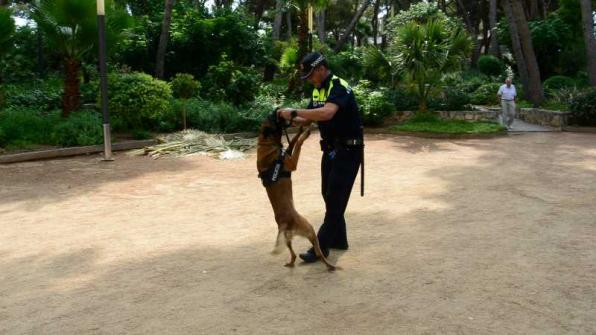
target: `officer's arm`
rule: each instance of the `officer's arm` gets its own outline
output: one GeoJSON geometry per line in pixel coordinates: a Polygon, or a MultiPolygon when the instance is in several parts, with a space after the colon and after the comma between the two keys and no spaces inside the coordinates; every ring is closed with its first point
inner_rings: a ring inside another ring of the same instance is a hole
{"type": "Polygon", "coordinates": [[[334,103],[328,102],[322,107],[311,109],[296,109],[297,114],[297,118],[304,119],[310,121],[326,121],[332,119],[340,107],[334,103]]]}
{"type": "Polygon", "coordinates": [[[306,118],[299,117],[295,117],[292,121],[293,125],[304,126],[309,126],[313,121],[305,119],[306,118]]]}

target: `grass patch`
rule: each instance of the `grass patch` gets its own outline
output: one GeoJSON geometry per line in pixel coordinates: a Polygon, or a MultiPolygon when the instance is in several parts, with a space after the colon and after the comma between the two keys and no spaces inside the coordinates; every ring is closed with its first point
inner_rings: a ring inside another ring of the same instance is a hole
{"type": "Polygon", "coordinates": [[[390,129],[394,131],[415,132],[441,134],[487,134],[504,132],[505,128],[499,124],[487,122],[475,122],[459,120],[441,120],[435,117],[415,117],[401,125],[392,126],[390,129]]]}

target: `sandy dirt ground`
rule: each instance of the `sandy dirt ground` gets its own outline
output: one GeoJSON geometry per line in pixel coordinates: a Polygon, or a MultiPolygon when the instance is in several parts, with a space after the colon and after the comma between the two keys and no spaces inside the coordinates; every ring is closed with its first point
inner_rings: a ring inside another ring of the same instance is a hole
{"type": "MultiPolygon", "coordinates": [[[[588,134],[536,133],[481,140],[437,140],[381,135],[367,135],[366,197],[361,198],[357,181],[347,215],[350,251],[333,253],[329,258],[344,270],[329,274],[321,264],[282,267],[289,254],[271,256],[276,230],[272,211],[256,173],[254,151],[246,160],[220,161],[202,156],[153,159],[117,154],[115,163],[100,162],[96,156],[0,166],[0,334],[596,334],[596,136],[588,134]]],[[[306,141],[298,171],[293,176],[295,201],[298,210],[318,228],[324,215],[320,193],[318,133],[306,141]]],[[[308,246],[301,238],[294,244],[300,252],[308,246]]]]}

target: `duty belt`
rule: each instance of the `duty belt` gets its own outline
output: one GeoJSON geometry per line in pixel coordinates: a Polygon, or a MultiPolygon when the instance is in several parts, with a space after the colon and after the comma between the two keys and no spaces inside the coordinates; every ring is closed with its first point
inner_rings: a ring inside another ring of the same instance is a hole
{"type": "Polygon", "coordinates": [[[320,140],[320,146],[322,151],[329,151],[337,149],[350,149],[354,148],[355,149],[360,148],[364,146],[363,139],[344,139],[342,140],[336,140],[332,142],[324,140],[320,140]]]}

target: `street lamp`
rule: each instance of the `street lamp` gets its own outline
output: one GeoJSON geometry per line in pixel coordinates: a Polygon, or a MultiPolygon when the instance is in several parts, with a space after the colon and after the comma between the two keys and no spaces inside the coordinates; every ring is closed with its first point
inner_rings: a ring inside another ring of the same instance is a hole
{"type": "Polygon", "coordinates": [[[97,17],[99,36],[99,59],[101,104],[103,119],[104,150],[104,161],[113,161],[112,153],[110,127],[110,123],[108,107],[108,98],[107,91],[108,85],[107,81],[106,58],[105,18],[105,4],[104,0],[97,0],[97,17]]]}

